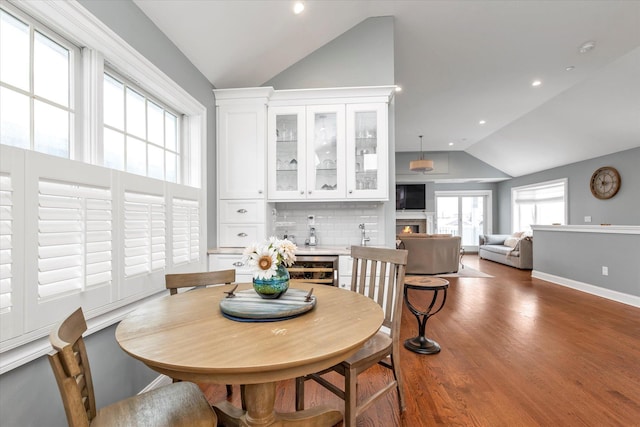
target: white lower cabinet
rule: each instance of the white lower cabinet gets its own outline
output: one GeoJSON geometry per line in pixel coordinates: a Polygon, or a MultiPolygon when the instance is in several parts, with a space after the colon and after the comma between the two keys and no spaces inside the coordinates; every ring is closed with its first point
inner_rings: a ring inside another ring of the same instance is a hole
{"type": "Polygon", "coordinates": [[[249,283],[252,281],[253,275],[252,271],[242,262],[242,255],[238,254],[209,254],[209,270],[212,271],[232,269],[236,269],[236,282],[241,283],[249,283]]]}
{"type": "Polygon", "coordinates": [[[266,204],[264,200],[219,200],[219,210],[220,214],[219,225],[219,247],[245,247],[250,244],[265,239],[266,235],[266,204]]]}

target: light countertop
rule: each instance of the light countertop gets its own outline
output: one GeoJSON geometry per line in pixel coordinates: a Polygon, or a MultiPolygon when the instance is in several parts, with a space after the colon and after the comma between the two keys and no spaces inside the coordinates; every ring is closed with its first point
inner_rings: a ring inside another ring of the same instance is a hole
{"type": "MultiPolygon", "coordinates": [[[[350,247],[342,246],[343,247],[333,246],[308,246],[300,245],[294,254],[302,256],[309,255],[350,255],[350,247]]],[[[208,254],[243,254],[244,248],[240,247],[224,247],[222,248],[213,248],[208,250],[208,254]]]]}

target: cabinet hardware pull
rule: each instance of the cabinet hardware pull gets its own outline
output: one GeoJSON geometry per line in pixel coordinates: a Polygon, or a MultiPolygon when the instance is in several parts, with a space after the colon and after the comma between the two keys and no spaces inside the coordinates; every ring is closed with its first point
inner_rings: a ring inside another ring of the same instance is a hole
{"type": "Polygon", "coordinates": [[[309,189],[308,194],[312,194],[312,191],[310,190],[309,189]]]}
{"type": "Polygon", "coordinates": [[[247,213],[247,210],[242,208],[243,209],[238,209],[237,212],[238,213],[242,214],[247,213]]]}
{"type": "Polygon", "coordinates": [[[300,194],[303,195],[304,193],[303,189],[302,191],[301,189],[300,194]]]}
{"type": "Polygon", "coordinates": [[[242,237],[246,237],[248,236],[247,233],[241,232],[242,233],[238,233],[237,236],[242,237]]]}
{"type": "Polygon", "coordinates": [[[240,267],[244,266],[244,263],[240,261],[236,261],[238,262],[234,262],[232,265],[236,267],[240,267]]]}
{"type": "Polygon", "coordinates": [[[258,190],[259,195],[260,194],[263,194],[263,190],[258,190]]]}
{"type": "Polygon", "coordinates": [[[353,192],[353,190],[349,190],[349,194],[352,194],[353,192]]]}

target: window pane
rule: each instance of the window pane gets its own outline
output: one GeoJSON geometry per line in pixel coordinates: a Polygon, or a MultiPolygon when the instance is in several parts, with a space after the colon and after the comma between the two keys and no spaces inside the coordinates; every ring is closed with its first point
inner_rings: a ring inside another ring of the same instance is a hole
{"type": "Polygon", "coordinates": [[[141,175],[146,175],[146,143],[135,138],[127,137],[127,150],[126,171],[129,172],[141,175]]]}
{"type": "Polygon", "coordinates": [[[29,98],[12,90],[0,86],[0,143],[10,145],[26,149],[30,149],[29,126],[30,119],[29,104],[29,98]]]}
{"type": "Polygon", "coordinates": [[[103,146],[104,144],[103,162],[104,166],[119,170],[124,170],[124,134],[115,131],[105,127],[104,131],[103,146]]]}
{"type": "Polygon", "coordinates": [[[69,59],[70,55],[69,50],[36,31],[34,38],[34,93],[37,95],[67,107],[69,106],[69,59]]]}
{"type": "Polygon", "coordinates": [[[151,144],[148,147],[148,176],[153,178],[164,179],[164,150],[151,144]]]}
{"type": "Polygon", "coordinates": [[[108,125],[117,129],[124,131],[124,85],[105,73],[104,78],[103,92],[104,94],[104,124],[108,125]]]}
{"type": "Polygon", "coordinates": [[[127,87],[126,92],[126,127],[127,133],[143,138],[146,138],[145,102],[145,98],[141,95],[127,87]]]}
{"type": "Polygon", "coordinates": [[[29,92],[29,27],[6,12],[0,10],[0,80],[29,92]]]}
{"type": "Polygon", "coordinates": [[[159,106],[152,102],[148,101],[147,103],[148,125],[148,129],[147,133],[149,141],[162,147],[164,147],[164,136],[163,113],[163,108],[159,106]]]}
{"type": "Polygon", "coordinates": [[[61,157],[69,158],[69,112],[42,102],[36,100],[34,103],[34,150],[61,157]]]}
{"type": "Polygon", "coordinates": [[[174,153],[170,152],[166,152],[166,173],[165,180],[171,182],[177,182],[177,157],[174,153]]]}
{"type": "Polygon", "coordinates": [[[177,151],[176,147],[177,137],[177,117],[171,113],[165,112],[165,146],[168,150],[177,151]]]}

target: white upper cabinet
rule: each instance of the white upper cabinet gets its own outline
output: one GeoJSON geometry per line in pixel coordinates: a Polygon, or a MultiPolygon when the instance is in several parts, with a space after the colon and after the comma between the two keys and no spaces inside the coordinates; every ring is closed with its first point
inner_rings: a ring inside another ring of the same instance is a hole
{"type": "Polygon", "coordinates": [[[373,104],[351,104],[346,106],[347,127],[346,134],[346,196],[351,199],[388,199],[388,133],[387,104],[383,103],[373,104]]]}
{"type": "Polygon", "coordinates": [[[233,89],[215,90],[217,109],[217,159],[218,199],[265,199],[267,190],[265,169],[266,161],[267,100],[272,88],[256,88],[254,89],[233,89]]]}
{"type": "Polygon", "coordinates": [[[304,199],[306,192],[306,111],[304,106],[286,106],[269,108],[268,123],[268,191],[269,199],[288,200],[304,199]]]}
{"type": "Polygon", "coordinates": [[[268,163],[268,201],[298,200],[303,201],[340,200],[388,200],[388,147],[389,143],[388,116],[388,104],[392,91],[392,87],[354,88],[276,91],[269,100],[268,115],[268,163]]]}

